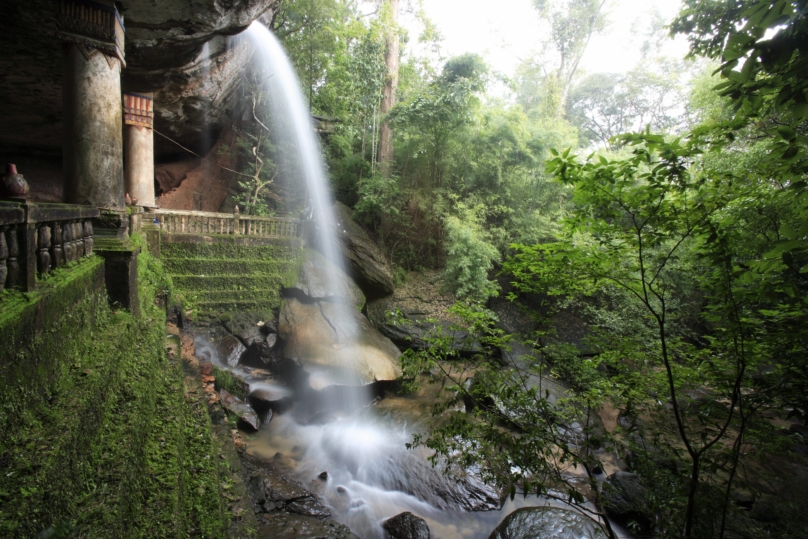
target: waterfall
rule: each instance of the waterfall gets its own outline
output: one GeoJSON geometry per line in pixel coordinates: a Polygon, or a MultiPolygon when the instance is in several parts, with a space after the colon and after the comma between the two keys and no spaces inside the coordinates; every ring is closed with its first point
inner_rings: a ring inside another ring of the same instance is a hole
{"type": "MultiPolygon", "coordinates": [[[[339,243],[333,206],[334,202],[329,189],[320,146],[317,139],[312,117],[305,103],[297,75],[282,46],[274,35],[261,22],[254,22],[244,34],[255,47],[255,59],[257,70],[263,78],[262,84],[269,98],[261,101],[270,107],[272,136],[278,149],[278,163],[284,175],[292,180],[305,182],[307,200],[304,218],[310,217],[313,231],[309,241],[328,261],[341,271],[329,272],[326,276],[330,296],[338,298],[349,298],[350,294],[339,274],[345,274],[345,266],[339,243]]],[[[338,300],[332,304],[339,317],[342,330],[337,335],[337,345],[342,348],[356,343],[358,330],[354,322],[355,313],[347,311],[354,308],[348,301],[342,302],[338,300]]],[[[332,398],[340,400],[333,405],[356,404],[367,403],[369,393],[366,389],[358,387],[348,392],[341,392],[332,398]]]]}

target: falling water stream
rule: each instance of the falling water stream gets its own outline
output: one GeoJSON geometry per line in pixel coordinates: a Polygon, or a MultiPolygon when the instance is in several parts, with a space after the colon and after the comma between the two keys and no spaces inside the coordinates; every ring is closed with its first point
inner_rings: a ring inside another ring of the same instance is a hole
{"type": "MultiPolygon", "coordinates": [[[[405,449],[415,432],[424,432],[435,395],[426,390],[408,397],[390,396],[372,405],[368,388],[352,388],[354,406],[345,407],[343,402],[325,403],[325,412],[314,418],[299,411],[305,400],[299,397],[292,409],[275,415],[248,444],[248,451],[255,455],[280,461],[289,466],[304,485],[317,493],[330,508],[335,519],[347,525],[362,539],[381,539],[385,536],[381,524],[385,520],[406,510],[427,520],[433,539],[486,538],[507,514],[520,506],[545,504],[544,500],[534,498],[509,500],[501,510],[466,511],[467,495],[476,488],[487,489],[471,477],[461,480],[451,479],[432,467],[423,451],[405,449]],[[324,470],[328,474],[325,481],[316,479],[324,470]]],[[[344,266],[335,233],[333,204],[310,112],[306,106],[295,72],[281,45],[265,26],[255,21],[245,33],[256,49],[255,61],[264,63],[256,71],[262,72],[271,107],[272,129],[284,140],[280,144],[279,163],[285,172],[305,181],[310,215],[317,234],[312,243],[329,260],[339,268],[344,266]]],[[[347,297],[341,280],[331,273],[329,285],[333,296],[347,297]]],[[[250,390],[291,391],[265,382],[255,382],[250,390]]],[[[342,338],[348,341],[354,337],[349,330],[342,338]]],[[[345,320],[354,319],[346,312],[345,320]]],[[[346,303],[344,309],[355,308],[346,303]]]]}

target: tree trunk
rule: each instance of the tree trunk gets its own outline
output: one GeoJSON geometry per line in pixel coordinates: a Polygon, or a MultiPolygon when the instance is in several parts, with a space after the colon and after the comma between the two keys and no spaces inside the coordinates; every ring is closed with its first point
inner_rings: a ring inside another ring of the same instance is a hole
{"type": "MultiPolygon", "coordinates": [[[[387,74],[381,106],[381,113],[383,117],[395,106],[399,74],[399,53],[398,16],[398,6],[399,0],[387,0],[389,5],[390,13],[387,35],[385,55],[387,74]]],[[[380,171],[386,176],[391,172],[394,154],[393,131],[385,120],[381,125],[380,131],[379,158],[380,171]]]]}

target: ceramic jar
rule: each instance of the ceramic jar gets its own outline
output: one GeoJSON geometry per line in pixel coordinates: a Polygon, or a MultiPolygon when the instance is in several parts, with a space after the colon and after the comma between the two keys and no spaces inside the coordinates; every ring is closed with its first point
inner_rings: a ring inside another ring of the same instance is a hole
{"type": "Polygon", "coordinates": [[[17,173],[16,165],[12,164],[7,164],[6,172],[0,180],[0,196],[6,197],[25,198],[29,192],[29,185],[22,175],[17,173]]]}

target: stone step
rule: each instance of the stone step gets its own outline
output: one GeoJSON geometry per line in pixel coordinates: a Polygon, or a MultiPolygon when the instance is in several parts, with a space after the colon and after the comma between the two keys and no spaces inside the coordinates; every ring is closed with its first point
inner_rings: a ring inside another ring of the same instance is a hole
{"type": "Polygon", "coordinates": [[[194,258],[217,259],[260,259],[265,260],[289,258],[289,248],[275,245],[239,245],[226,242],[222,243],[161,243],[161,257],[170,258],[194,258]]]}
{"type": "Polygon", "coordinates": [[[163,263],[169,275],[194,275],[203,276],[216,275],[221,276],[258,275],[281,275],[290,269],[290,264],[285,261],[272,261],[257,259],[208,259],[186,258],[164,258],[163,263]]]}
{"type": "Polygon", "coordinates": [[[272,288],[277,291],[278,279],[278,275],[240,275],[236,276],[208,275],[171,275],[175,287],[180,290],[196,291],[252,290],[272,288]]]}
{"type": "Polygon", "coordinates": [[[203,315],[208,315],[216,313],[221,313],[237,311],[256,310],[266,310],[270,311],[278,308],[278,301],[254,300],[239,300],[237,301],[201,301],[196,304],[198,312],[203,315]]]}
{"type": "Polygon", "coordinates": [[[179,289],[179,293],[195,294],[198,303],[206,302],[235,301],[278,301],[279,295],[277,289],[232,290],[211,290],[199,292],[192,290],[185,290],[179,289]]]}

